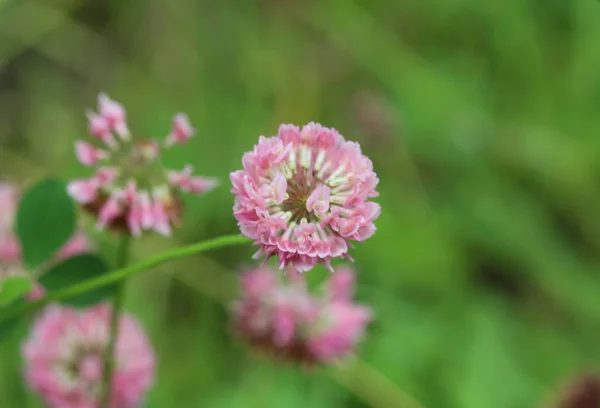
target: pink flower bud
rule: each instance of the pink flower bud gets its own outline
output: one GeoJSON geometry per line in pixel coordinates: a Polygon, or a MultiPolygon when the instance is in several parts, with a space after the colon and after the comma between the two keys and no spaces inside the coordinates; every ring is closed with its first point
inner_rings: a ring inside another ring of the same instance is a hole
{"type": "Polygon", "coordinates": [[[111,128],[110,124],[108,120],[102,116],[92,112],[87,112],[88,120],[88,124],[90,133],[95,137],[103,142],[108,146],[112,148],[116,148],[117,144],[111,132],[111,128]]]}
{"type": "Polygon", "coordinates": [[[126,115],[125,110],[122,105],[111,99],[105,94],[103,93],[98,96],[98,103],[99,113],[108,123],[111,129],[115,131],[124,141],[130,141],[130,136],[126,123],[126,115]]]}
{"type": "Polygon", "coordinates": [[[84,165],[89,167],[94,165],[100,160],[105,159],[109,157],[107,152],[101,149],[98,149],[87,143],[81,141],[77,141],[75,146],[76,148],[76,155],[79,161],[84,165]]]}
{"type": "Polygon", "coordinates": [[[164,143],[168,146],[179,143],[180,144],[185,142],[193,136],[195,132],[190,123],[186,115],[182,113],[178,113],[180,114],[175,115],[173,119],[171,132],[164,143]]]}
{"type": "Polygon", "coordinates": [[[215,188],[219,183],[217,179],[211,178],[207,178],[196,176],[190,176],[193,170],[193,166],[187,165],[182,172],[169,171],[169,180],[172,185],[181,189],[182,191],[194,194],[200,194],[205,193],[215,188]]]}

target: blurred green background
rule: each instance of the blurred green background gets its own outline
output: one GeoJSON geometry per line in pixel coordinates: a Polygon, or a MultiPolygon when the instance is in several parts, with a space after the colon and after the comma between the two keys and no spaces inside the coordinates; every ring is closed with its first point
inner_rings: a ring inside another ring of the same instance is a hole
{"type": "MultiPolygon", "coordinates": [[[[172,113],[186,111],[199,133],[187,147],[171,149],[165,160],[170,168],[192,163],[200,174],[220,177],[223,185],[209,195],[187,199],[186,221],[174,240],[151,238],[136,242],[136,259],[173,246],[238,231],[231,213],[228,173],[241,167],[241,156],[263,135],[274,135],[279,124],[318,121],[361,143],[380,177],[382,213],[375,236],[352,251],[359,274],[358,300],[371,304],[378,316],[360,350],[361,361],[340,369],[305,371],[256,357],[228,334],[226,301],[235,295],[235,272],[251,263],[252,247],[237,247],[179,261],[138,277],[129,286],[128,310],[140,317],[160,355],[157,383],[149,396],[149,407],[347,407],[512,408],[541,407],[561,382],[572,374],[597,367],[600,357],[600,41],[600,3],[595,0],[269,0],[216,2],[185,0],[0,0],[0,177],[25,183],[50,174],[66,179],[90,173],[75,161],[72,142],[87,135],[84,109],[94,106],[97,93],[104,90],[127,107],[130,127],[138,135],[161,138],[168,133],[172,113]]],[[[38,406],[21,381],[17,339],[0,348],[0,399],[2,407],[38,406]]],[[[111,236],[99,236],[99,250],[112,257],[111,236]]],[[[328,272],[319,267],[310,274],[311,281],[322,279],[328,272]]]]}

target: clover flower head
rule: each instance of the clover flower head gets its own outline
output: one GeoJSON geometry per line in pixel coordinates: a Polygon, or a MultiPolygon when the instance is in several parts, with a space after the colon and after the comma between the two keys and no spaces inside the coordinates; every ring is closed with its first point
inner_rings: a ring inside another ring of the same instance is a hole
{"type": "Polygon", "coordinates": [[[286,283],[274,269],[264,266],[245,272],[241,278],[242,294],[231,306],[232,324],[234,332],[256,349],[284,360],[306,365],[325,364],[342,359],[353,353],[372,317],[371,309],[353,302],[354,272],[346,267],[334,272],[324,284],[322,297],[311,293],[300,276],[296,275],[293,269],[287,269],[291,278],[286,283]]]}
{"type": "Polygon", "coordinates": [[[219,185],[217,179],[194,176],[192,165],[185,166],[183,170],[168,170],[163,167],[161,157],[163,149],[187,142],[195,133],[186,115],[181,113],[175,115],[170,133],[162,143],[132,136],[126,122],[126,113],[124,107],[104,94],[98,97],[98,112],[89,111],[87,115],[90,133],[95,140],[95,144],[77,140],[75,147],[76,157],[85,166],[95,168],[95,173],[91,178],[74,180],[69,183],[68,190],[71,196],[88,210],[98,217],[98,228],[109,227],[113,229],[122,230],[139,237],[144,231],[154,231],[167,236],[172,233],[172,227],[179,224],[182,208],[181,192],[196,194],[204,194],[219,185]]]}
{"type": "MultiPolygon", "coordinates": [[[[49,408],[98,408],[100,399],[104,354],[107,348],[109,336],[110,306],[101,304],[86,310],[79,310],[53,305],[47,307],[37,319],[29,336],[24,343],[22,348],[25,364],[25,378],[30,388],[41,397],[49,408]]],[[[131,316],[124,314],[120,319],[115,351],[115,366],[112,376],[112,392],[110,399],[110,408],[134,408],[140,405],[146,393],[153,383],[155,370],[155,357],[154,352],[143,330],[131,316]]]]}
{"type": "Polygon", "coordinates": [[[258,247],[256,258],[278,256],[281,270],[291,264],[299,271],[308,271],[319,263],[331,269],[330,259],[341,257],[351,259],[347,251],[353,241],[363,241],[375,234],[374,220],[380,215],[380,205],[368,200],[378,195],[376,188],[379,181],[373,169],[372,162],[362,153],[358,143],[347,141],[334,129],[330,129],[315,123],[309,123],[301,128],[291,125],[281,125],[277,136],[260,138],[253,151],[247,152],[242,158],[243,170],[231,172],[232,192],[235,196],[234,213],[242,233],[253,240],[258,247]]]}

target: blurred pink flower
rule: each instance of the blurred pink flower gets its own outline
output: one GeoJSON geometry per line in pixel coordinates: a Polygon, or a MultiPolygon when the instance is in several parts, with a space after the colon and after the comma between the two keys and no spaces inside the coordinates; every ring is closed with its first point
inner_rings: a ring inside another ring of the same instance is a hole
{"type": "MultiPolygon", "coordinates": [[[[171,235],[172,227],[178,223],[182,209],[182,204],[178,193],[204,194],[219,185],[217,179],[192,176],[192,166],[186,166],[182,172],[163,169],[161,162],[161,145],[155,141],[133,138],[127,126],[125,108],[105,94],[98,96],[98,112],[87,112],[90,132],[93,137],[105,145],[105,149],[78,140],[75,147],[77,159],[85,166],[97,168],[95,175],[88,179],[72,180],[68,187],[68,193],[86,209],[98,217],[98,228],[108,227],[113,229],[124,230],[135,236],[151,230],[164,235],[171,235]]],[[[180,113],[174,117],[171,131],[163,143],[163,148],[185,142],[193,136],[194,131],[185,115],[180,113]]]]}
{"type": "Polygon", "coordinates": [[[301,278],[294,278],[293,270],[289,270],[291,277],[287,283],[282,281],[278,273],[272,269],[264,266],[246,272],[241,276],[242,290],[241,296],[231,307],[232,321],[234,332],[254,347],[278,358],[303,364],[325,364],[345,358],[353,352],[372,316],[370,309],[352,302],[354,274],[348,267],[340,269],[341,279],[337,276],[338,272],[334,272],[324,284],[326,293],[319,298],[309,291],[301,278]]]}
{"type": "MultiPolygon", "coordinates": [[[[31,389],[40,395],[49,408],[98,408],[99,402],[103,364],[103,356],[107,347],[109,332],[110,306],[102,304],[86,310],[79,310],[52,305],[46,308],[36,321],[29,337],[24,343],[22,348],[25,364],[25,378],[31,389]]],[[[155,370],[155,356],[151,345],[142,329],[132,316],[125,314],[120,317],[118,336],[115,352],[115,368],[112,378],[112,394],[110,400],[110,408],[134,408],[141,404],[148,390],[153,385],[155,370]]]]}
{"type": "MultiPolygon", "coordinates": [[[[4,279],[16,276],[26,276],[35,278],[39,271],[26,271],[21,258],[21,248],[19,240],[13,231],[18,205],[20,199],[19,190],[16,185],[9,183],[0,183],[0,284],[4,279]]],[[[55,254],[53,262],[55,262],[88,252],[93,248],[87,236],[81,231],[76,231],[67,243],[55,254]]],[[[44,293],[43,287],[34,282],[34,289],[27,296],[27,300],[34,300],[42,296],[44,293]]]]}
{"type": "Polygon", "coordinates": [[[244,169],[231,173],[232,191],[235,195],[234,214],[242,233],[255,241],[260,248],[255,257],[268,257],[278,255],[281,270],[288,265],[292,265],[299,271],[309,271],[319,262],[330,269],[330,258],[343,257],[351,259],[348,253],[349,241],[363,241],[373,235],[376,229],[373,223],[380,213],[380,205],[367,200],[378,195],[376,188],[379,180],[373,170],[372,162],[362,154],[360,147],[357,143],[347,141],[334,129],[330,129],[314,123],[310,123],[301,129],[292,125],[281,125],[277,135],[271,138],[261,137],[253,151],[245,153],[242,160],[244,169]]]}

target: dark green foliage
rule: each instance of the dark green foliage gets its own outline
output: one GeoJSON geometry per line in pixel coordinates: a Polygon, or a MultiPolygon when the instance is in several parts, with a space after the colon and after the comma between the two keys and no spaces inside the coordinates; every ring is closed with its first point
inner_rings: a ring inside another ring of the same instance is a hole
{"type": "Polygon", "coordinates": [[[45,261],[49,260],[67,241],[71,236],[75,228],[75,210],[73,202],[67,193],[66,183],[53,179],[47,179],[36,184],[24,193],[21,199],[17,215],[16,230],[21,243],[24,263],[30,268],[35,268],[45,261]]]}
{"type": "MultiPolygon", "coordinates": [[[[102,275],[109,272],[107,264],[102,259],[97,256],[89,254],[84,254],[73,257],[63,261],[52,268],[42,276],[39,280],[43,287],[50,292],[58,291],[67,287],[102,275]]],[[[104,300],[114,292],[115,284],[106,286],[81,294],[68,297],[60,300],[63,303],[78,307],[88,307],[104,300]]]]}

